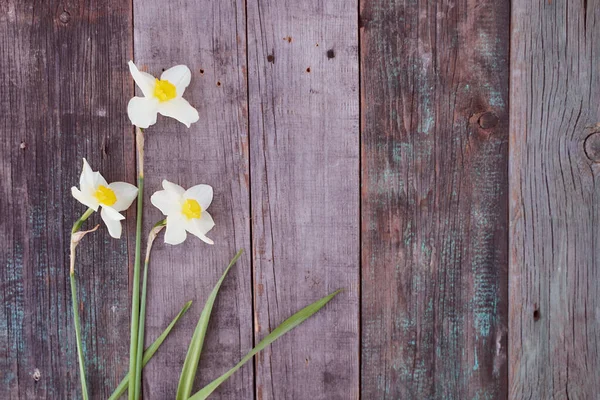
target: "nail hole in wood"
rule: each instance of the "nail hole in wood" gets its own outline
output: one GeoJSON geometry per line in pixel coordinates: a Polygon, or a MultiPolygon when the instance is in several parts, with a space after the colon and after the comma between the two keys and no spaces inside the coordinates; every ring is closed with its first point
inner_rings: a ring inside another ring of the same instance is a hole
{"type": "Polygon", "coordinates": [[[274,64],[274,55],[271,54],[267,56],[267,61],[274,64]]]}
{"type": "Polygon", "coordinates": [[[102,157],[104,158],[108,156],[108,144],[106,138],[104,138],[102,142],[101,149],[102,157]]]}
{"type": "Polygon", "coordinates": [[[204,69],[200,69],[199,72],[199,73],[203,75],[204,73],[204,69]]]}
{"type": "Polygon", "coordinates": [[[221,86],[221,82],[219,81],[218,80],[216,85],[219,87],[221,86]]]}
{"type": "Polygon", "coordinates": [[[335,53],[333,49],[331,49],[327,51],[327,58],[329,59],[333,59],[335,57],[335,53]]]}
{"type": "Polygon", "coordinates": [[[540,318],[540,313],[539,309],[535,309],[533,312],[533,317],[534,321],[538,321],[540,318]]]}
{"type": "Polygon", "coordinates": [[[310,73],[311,71],[310,67],[309,66],[306,70],[307,73],[310,73]]]}
{"type": "Polygon", "coordinates": [[[499,119],[497,115],[493,112],[489,111],[482,114],[479,119],[479,124],[482,129],[490,129],[495,127],[498,123],[499,119]]]}

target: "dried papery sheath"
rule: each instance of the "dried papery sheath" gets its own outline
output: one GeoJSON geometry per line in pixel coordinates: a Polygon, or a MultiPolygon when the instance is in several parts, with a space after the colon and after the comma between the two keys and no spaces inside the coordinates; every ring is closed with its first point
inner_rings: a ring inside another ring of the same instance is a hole
{"type": "Polygon", "coordinates": [[[96,231],[99,227],[101,225],[96,225],[95,227],[89,230],[85,231],[80,231],[76,232],[71,235],[71,243],[77,245],[83,238],[86,234],[96,231]]]}

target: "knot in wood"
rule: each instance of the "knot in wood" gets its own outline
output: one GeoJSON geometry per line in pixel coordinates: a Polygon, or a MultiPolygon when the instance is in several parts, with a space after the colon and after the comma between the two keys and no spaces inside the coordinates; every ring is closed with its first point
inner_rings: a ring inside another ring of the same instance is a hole
{"type": "Polygon", "coordinates": [[[71,19],[70,13],[65,10],[60,14],[59,19],[62,23],[66,24],[70,21],[70,17],[71,19]]]}
{"type": "Polygon", "coordinates": [[[489,129],[494,128],[497,124],[499,120],[498,116],[493,112],[489,111],[484,113],[483,113],[480,117],[478,122],[480,127],[483,129],[489,129]]]}
{"type": "Polygon", "coordinates": [[[600,131],[596,130],[589,134],[586,138],[584,142],[584,150],[587,157],[592,161],[597,163],[600,162],[600,131]]]}

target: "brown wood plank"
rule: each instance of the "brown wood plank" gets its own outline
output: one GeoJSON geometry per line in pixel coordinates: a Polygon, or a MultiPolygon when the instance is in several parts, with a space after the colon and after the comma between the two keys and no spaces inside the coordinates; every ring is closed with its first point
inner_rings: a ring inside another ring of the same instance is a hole
{"type": "MultiPolygon", "coordinates": [[[[179,377],[188,345],[206,298],[238,248],[245,248],[246,252],[224,282],[217,300],[201,358],[196,385],[198,389],[237,363],[253,345],[250,251],[247,100],[245,10],[244,1],[201,1],[187,0],[174,2],[134,0],[135,59],[139,66],[156,76],[174,64],[187,64],[192,71],[192,81],[184,97],[199,110],[200,120],[189,129],[177,121],[159,116],[159,122],[146,131],[146,197],[145,232],[162,217],[159,211],[150,206],[149,195],[159,188],[163,177],[187,187],[204,182],[213,186],[215,197],[209,210],[217,226],[208,234],[216,243],[212,247],[190,235],[184,244],[175,247],[156,241],[150,276],[147,327],[147,341],[157,336],[172,317],[187,300],[196,300],[188,314],[144,372],[144,398],[157,399],[174,398],[179,377]]],[[[253,398],[253,367],[249,364],[227,381],[211,398],[246,399],[253,398]]]]}
{"type": "Polygon", "coordinates": [[[600,205],[596,184],[600,173],[600,108],[600,83],[598,69],[600,58],[600,0],[532,3],[519,0],[513,2],[513,18],[511,51],[510,196],[511,245],[510,260],[510,397],[517,399],[596,399],[600,390],[600,326],[599,322],[600,298],[600,274],[598,270],[600,255],[598,222],[600,205]]]}
{"type": "Polygon", "coordinates": [[[256,363],[256,399],[356,399],[359,391],[358,281],[359,277],[359,209],[358,46],[357,3],[342,1],[297,1],[250,0],[248,4],[248,41],[250,112],[252,207],[255,313],[255,339],[260,340],[286,318],[304,306],[338,288],[347,289],[317,315],[258,355],[256,363]]]}
{"type": "Polygon", "coordinates": [[[361,2],[362,228],[362,397],[366,399],[486,399],[505,398],[507,389],[507,234],[508,51],[509,1],[471,0],[432,2],[397,2],[385,0],[361,2]]]}
{"type": "MultiPolygon", "coordinates": [[[[71,225],[86,209],[71,197],[70,187],[78,184],[83,156],[110,181],[133,181],[134,175],[132,129],[127,125],[126,104],[133,89],[125,63],[132,51],[131,5],[121,1],[11,1],[0,3],[0,211],[0,390],[0,399],[53,399],[80,398],[80,392],[68,273],[68,250],[71,225]]],[[[122,241],[112,239],[104,228],[86,238],[79,247],[77,268],[84,344],[91,398],[106,398],[127,370],[127,342],[122,340],[129,320],[127,244],[133,230],[131,224],[127,224],[122,241]]],[[[88,224],[101,223],[99,215],[94,215],[88,224]]]]}

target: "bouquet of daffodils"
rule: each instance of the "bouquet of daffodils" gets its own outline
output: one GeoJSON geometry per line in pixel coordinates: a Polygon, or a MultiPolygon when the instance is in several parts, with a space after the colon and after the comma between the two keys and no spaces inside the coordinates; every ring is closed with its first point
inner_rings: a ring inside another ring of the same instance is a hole
{"type": "MultiPolygon", "coordinates": [[[[117,399],[127,391],[129,400],[140,399],[142,369],[154,355],[175,325],[191,305],[191,301],[186,304],[154,342],[145,349],[144,342],[144,332],[146,311],[148,271],[152,246],[156,237],[165,227],[164,242],[174,246],[185,241],[188,232],[207,244],[214,244],[207,234],[216,225],[208,211],[213,199],[213,189],[210,185],[200,184],[187,189],[165,179],[162,183],[163,190],[158,191],[151,196],[151,203],[161,211],[165,218],[154,225],[147,237],[143,276],[141,272],[141,251],[144,174],[144,130],[157,122],[157,114],[176,119],[189,127],[199,120],[198,112],[182,97],[186,88],[191,83],[191,71],[187,66],[177,65],[163,72],[160,79],[141,71],[130,60],[129,71],[144,97],[134,97],[129,101],[127,113],[136,131],[137,164],[138,168],[137,186],[124,182],[108,183],[98,171],[94,171],[84,157],[79,186],[71,188],[73,197],[88,208],[73,225],[70,246],[70,280],[80,379],[83,399],[89,399],[78,309],[75,253],[78,245],[84,236],[98,230],[99,224],[88,230],[82,230],[83,224],[98,209],[110,236],[117,239],[121,237],[122,230],[121,221],[126,218],[120,213],[127,210],[137,197],[136,237],[131,311],[129,371],[109,399],[117,399]]],[[[314,314],[333,298],[339,290],[304,308],[286,320],[269,334],[231,369],[199,391],[192,394],[193,384],[213,306],[223,280],[241,255],[241,249],[232,259],[207,299],[190,342],[175,396],[176,400],[198,400],[207,398],[211,393],[257,353],[314,314]]]]}

